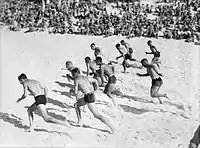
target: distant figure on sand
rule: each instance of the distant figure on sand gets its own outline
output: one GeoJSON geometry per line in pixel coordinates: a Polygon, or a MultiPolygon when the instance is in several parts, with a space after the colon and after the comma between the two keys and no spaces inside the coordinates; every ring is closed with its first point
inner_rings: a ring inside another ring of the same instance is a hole
{"type": "Polygon", "coordinates": [[[99,85],[101,85],[102,84],[100,74],[101,76],[99,66],[97,66],[95,61],[91,61],[91,58],[90,57],[86,57],[85,60],[86,65],[87,69],[87,76],[92,75],[93,75],[93,78],[97,80],[99,85]],[[92,71],[90,74],[90,69],[92,71]]]}
{"type": "Polygon", "coordinates": [[[102,48],[97,47],[93,42],[90,46],[91,48],[94,52],[95,60],[97,57],[101,57],[103,61],[103,62],[107,64],[107,63],[111,63],[110,62],[108,59],[103,53],[101,49],[102,48]]]}
{"type": "Polygon", "coordinates": [[[128,55],[130,52],[130,56],[133,52],[133,49],[129,43],[124,41],[125,40],[121,40],[120,42],[122,46],[124,46],[126,48],[128,55]]]}
{"type": "MultiPolygon", "coordinates": [[[[71,73],[73,69],[78,67],[75,67],[71,61],[67,61],[65,64],[65,65],[68,71],[69,70],[71,73]]],[[[69,81],[74,80],[74,78],[70,75],[68,74],[66,75],[69,81]]]]}
{"type": "Polygon", "coordinates": [[[113,132],[114,134],[114,128],[113,126],[107,118],[101,115],[100,115],[95,106],[95,102],[96,98],[94,92],[94,91],[98,90],[98,85],[97,80],[93,79],[94,78],[89,78],[85,76],[80,75],[80,72],[78,68],[76,68],[72,70],[73,77],[75,78],[74,84],[75,82],[75,91],[76,97],[78,92],[78,91],[82,91],[84,93],[84,97],[80,99],[76,102],[74,106],[75,108],[78,120],[78,124],[81,125],[81,115],[80,106],[83,106],[87,104],[87,105],[89,109],[92,113],[94,116],[94,117],[98,119],[104,123],[110,128],[112,134],[113,132]]]}
{"type": "Polygon", "coordinates": [[[150,48],[151,52],[144,52],[147,54],[153,54],[157,52],[157,48],[153,45],[151,40],[147,41],[147,44],[150,48]]]}
{"type": "Polygon", "coordinates": [[[100,67],[101,75],[102,84],[103,86],[105,81],[104,78],[104,73],[108,78],[108,82],[105,87],[104,92],[110,99],[111,97],[114,107],[116,107],[116,103],[114,99],[111,94],[114,90],[115,88],[116,80],[117,80],[114,74],[115,72],[114,66],[112,65],[104,64],[102,61],[101,57],[97,57],[96,61],[97,65],[101,66],[100,67]]]}
{"type": "MultiPolygon", "coordinates": [[[[160,97],[164,97],[168,99],[169,99],[167,95],[168,94],[160,94],[159,91],[160,88],[163,84],[163,80],[162,82],[161,76],[163,76],[163,75],[160,71],[158,66],[155,63],[149,64],[147,59],[145,58],[141,60],[142,65],[147,69],[147,73],[145,74],[141,74],[137,73],[137,75],[141,77],[144,76],[150,76],[152,80],[152,85],[150,91],[151,97],[156,98],[158,98],[159,101],[162,105],[162,102],[160,98],[160,97]]],[[[153,103],[153,100],[152,101],[153,103]]]]}
{"type": "Polygon", "coordinates": [[[122,64],[124,71],[125,74],[126,72],[126,68],[132,68],[130,67],[135,68],[142,69],[143,68],[141,64],[138,62],[137,61],[137,60],[132,58],[130,54],[125,54],[123,63],[122,64]]]}
{"type": "Polygon", "coordinates": [[[35,100],[35,103],[34,103],[28,108],[27,113],[28,111],[29,125],[30,123],[29,129],[26,130],[29,131],[29,132],[33,130],[32,126],[33,120],[33,112],[36,110],[38,110],[42,116],[45,121],[50,123],[61,124],[59,125],[69,126],[68,122],[66,121],[61,121],[54,118],[48,115],[46,109],[45,104],[46,106],[47,100],[47,95],[48,91],[47,87],[42,84],[39,82],[35,80],[28,79],[26,75],[22,73],[19,77],[18,75],[18,79],[20,83],[21,84],[22,84],[24,91],[24,92],[21,98],[20,98],[16,101],[19,102],[27,97],[29,91],[30,93],[30,94],[34,96],[35,100]]]}

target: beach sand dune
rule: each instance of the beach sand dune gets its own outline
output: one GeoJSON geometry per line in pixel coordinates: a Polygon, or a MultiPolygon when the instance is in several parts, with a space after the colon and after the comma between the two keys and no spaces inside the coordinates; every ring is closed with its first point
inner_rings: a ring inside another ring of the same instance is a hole
{"type": "MultiPolygon", "coordinates": [[[[30,96],[20,103],[15,103],[23,92],[22,87],[17,80],[17,76],[22,73],[26,73],[29,78],[38,80],[46,85],[49,89],[47,109],[50,115],[61,120],[68,120],[72,123],[77,121],[74,108],[75,98],[70,95],[69,91],[73,84],[67,80],[65,76],[68,72],[63,69],[66,61],[70,60],[77,66],[86,71],[84,60],[85,56],[89,56],[93,58],[93,53],[89,46],[93,42],[102,48],[105,54],[110,60],[114,60],[118,54],[115,48],[115,44],[119,42],[124,37],[110,37],[106,38],[100,37],[65,35],[53,35],[45,33],[33,33],[25,34],[21,32],[11,32],[1,29],[1,84],[0,121],[0,147],[10,146],[31,147],[37,146],[40,147],[46,146],[51,147],[114,147],[119,148],[123,147],[130,148],[186,148],[190,139],[198,125],[197,119],[199,115],[198,109],[199,87],[199,47],[182,41],[159,39],[151,39],[161,53],[162,69],[164,76],[164,84],[161,92],[167,92],[171,101],[164,100],[164,104],[150,104],[149,89],[151,82],[150,78],[140,78],[136,76],[136,72],[145,73],[145,70],[128,69],[129,73],[123,74],[121,65],[116,65],[117,89],[114,93],[114,96],[121,107],[123,111],[114,111],[107,105],[112,102],[105,94],[97,94],[97,109],[104,115],[112,120],[117,130],[113,135],[109,134],[108,129],[106,126],[94,118],[87,108],[83,115],[83,121],[85,125],[81,127],[72,126],[72,128],[68,128],[57,125],[49,124],[44,122],[40,116],[36,111],[34,123],[35,130],[32,133],[24,132],[28,125],[28,120],[26,111],[28,107],[34,102],[34,98],[30,96]]],[[[144,52],[149,50],[146,44],[149,38],[134,38],[127,41],[134,47],[134,57],[140,60],[146,56],[150,61],[151,57],[144,52]]]]}

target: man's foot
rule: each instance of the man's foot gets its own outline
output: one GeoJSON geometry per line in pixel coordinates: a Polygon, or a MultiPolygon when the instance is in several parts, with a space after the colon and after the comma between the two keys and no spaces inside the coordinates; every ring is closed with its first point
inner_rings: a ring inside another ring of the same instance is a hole
{"type": "Polygon", "coordinates": [[[166,93],[165,92],[164,97],[169,100],[170,100],[166,93]]]}
{"type": "Polygon", "coordinates": [[[81,127],[83,127],[83,125],[82,120],[81,120],[77,122],[77,125],[81,127]]]}
{"type": "Polygon", "coordinates": [[[33,130],[33,128],[28,128],[24,130],[27,132],[32,132],[33,130]]]}

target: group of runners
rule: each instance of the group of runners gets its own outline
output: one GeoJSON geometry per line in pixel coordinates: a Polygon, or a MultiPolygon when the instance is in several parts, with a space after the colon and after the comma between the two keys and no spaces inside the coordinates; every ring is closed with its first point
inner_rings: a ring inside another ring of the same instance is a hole
{"type": "MultiPolygon", "coordinates": [[[[160,57],[160,53],[152,43],[151,39],[147,43],[150,48],[151,52],[146,52],[146,54],[152,54],[153,56],[151,63],[145,57],[140,61],[133,58],[133,49],[129,43],[121,39],[120,43],[114,45],[120,54],[115,61],[109,61],[103,53],[102,50],[93,43],[89,46],[94,52],[94,61],[89,57],[85,57],[85,61],[87,69],[86,75],[77,67],[73,65],[72,61],[66,61],[65,65],[70,74],[66,74],[68,80],[74,82],[74,88],[70,89],[71,94],[75,95],[76,101],[74,106],[78,120],[77,124],[81,126],[82,124],[80,107],[87,105],[89,109],[95,117],[104,123],[109,127],[111,133],[115,133],[115,128],[111,121],[107,118],[99,113],[96,108],[95,104],[96,98],[95,93],[99,92],[99,87],[104,87],[103,93],[107,95],[112,101],[112,107],[116,109],[119,107],[114,98],[112,93],[115,89],[117,80],[115,73],[115,65],[119,63],[118,59],[123,58],[122,66],[124,70],[124,74],[128,68],[134,68],[143,69],[145,68],[147,72],[144,74],[137,73],[137,76],[141,77],[146,76],[150,76],[152,80],[152,85],[150,89],[150,94],[152,98],[158,98],[159,102],[162,103],[164,102],[160,99],[163,98],[169,99],[167,94],[163,94],[159,93],[160,88],[163,84],[162,78],[160,78],[164,75],[160,72],[160,63],[161,65],[160,57]]],[[[23,95],[16,101],[19,102],[27,97],[29,91],[34,96],[35,102],[27,109],[29,120],[30,125],[27,131],[32,131],[33,129],[32,122],[33,124],[33,112],[37,109],[40,113],[45,121],[48,122],[62,125],[70,127],[69,121],[61,121],[54,118],[48,115],[47,111],[45,106],[48,101],[48,88],[36,80],[29,79],[24,72],[18,76],[18,81],[22,84],[24,91],[23,95]]]]}

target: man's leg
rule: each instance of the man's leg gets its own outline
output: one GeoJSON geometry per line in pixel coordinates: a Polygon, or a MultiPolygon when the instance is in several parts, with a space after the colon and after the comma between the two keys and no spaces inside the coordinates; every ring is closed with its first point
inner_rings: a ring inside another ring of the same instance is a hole
{"type": "Polygon", "coordinates": [[[48,115],[47,110],[46,112],[46,108],[44,104],[39,104],[37,107],[38,110],[42,116],[45,121],[51,123],[58,124],[66,126],[69,126],[69,123],[66,121],[64,121],[58,120],[48,115]]]}
{"type": "Polygon", "coordinates": [[[33,113],[37,108],[36,104],[34,103],[27,109],[29,121],[29,130],[27,131],[31,131],[32,130],[33,118],[33,113]]]}
{"type": "Polygon", "coordinates": [[[95,105],[94,103],[88,103],[88,105],[87,103],[88,107],[94,116],[94,117],[98,119],[109,127],[111,131],[111,133],[114,133],[115,129],[113,125],[111,123],[109,119],[99,114],[100,113],[96,110],[95,105]]]}
{"type": "Polygon", "coordinates": [[[158,92],[160,88],[160,86],[157,86],[155,85],[151,87],[151,92],[150,90],[151,96],[151,97],[156,98],[158,98],[159,101],[162,105],[162,102],[160,98],[160,97],[164,97],[167,98],[167,95],[166,94],[162,94],[158,93],[158,92]]]}
{"type": "Polygon", "coordinates": [[[85,103],[84,98],[82,98],[78,100],[74,105],[76,113],[78,120],[78,122],[76,123],[81,124],[81,114],[80,107],[86,104],[86,101],[85,103]]]}
{"type": "Polygon", "coordinates": [[[115,84],[110,84],[108,81],[108,83],[105,87],[104,92],[110,99],[111,97],[112,102],[114,106],[115,107],[116,107],[116,103],[115,100],[111,94],[112,91],[114,90],[115,84]]]}

